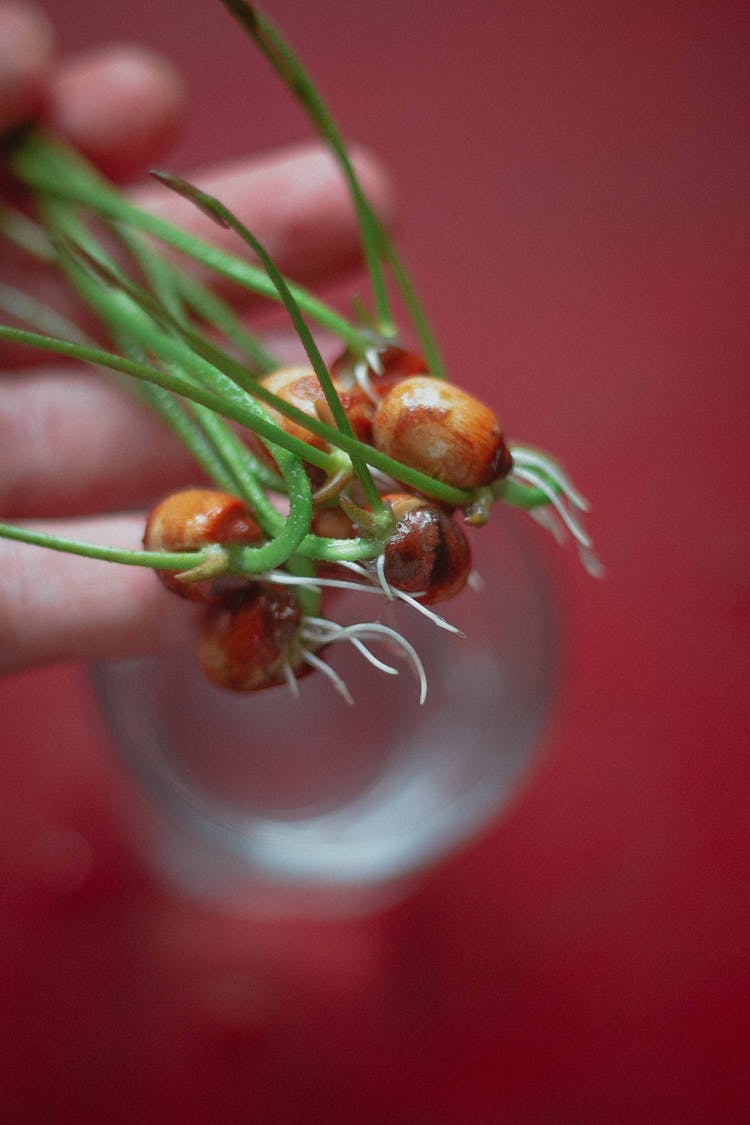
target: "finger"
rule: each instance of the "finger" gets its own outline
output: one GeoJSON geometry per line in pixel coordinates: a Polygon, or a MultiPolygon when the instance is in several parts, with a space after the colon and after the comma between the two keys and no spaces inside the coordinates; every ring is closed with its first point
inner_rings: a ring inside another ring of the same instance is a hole
{"type": "Polygon", "coordinates": [[[96,372],[61,369],[26,375],[3,375],[0,403],[0,511],[5,518],[77,515],[140,506],[152,499],[157,488],[160,494],[183,485],[201,483],[204,474],[185,448],[153,411],[106,376],[96,372]]]}
{"type": "MultiPolygon", "coordinates": [[[[152,410],[128,386],[103,372],[69,367],[3,374],[0,401],[0,518],[10,519],[76,516],[143,507],[173,489],[201,484],[205,476],[192,455],[152,410]]],[[[299,340],[290,334],[278,334],[266,342],[272,354],[278,357],[280,365],[307,362],[299,340]]],[[[323,333],[318,343],[324,355],[331,359],[341,351],[341,345],[323,333]]]]}
{"type": "MultiPolygon", "coordinates": [[[[192,643],[196,624],[196,608],[170,595],[149,569],[94,560],[15,542],[0,540],[0,564],[4,578],[0,586],[0,673],[14,672],[54,661],[114,659],[172,650],[192,643]]],[[[143,517],[129,515],[84,521],[38,525],[45,530],[91,542],[131,548],[139,548],[144,526],[143,517]]]]}
{"type": "Polygon", "coordinates": [[[186,91],[181,77],[172,65],[156,54],[139,46],[117,45],[95,51],[61,64],[50,80],[48,118],[52,127],[74,144],[111,178],[117,181],[129,180],[143,173],[154,159],[174,138],[183,120],[186,106],[186,91]]]}
{"type": "Polygon", "coordinates": [[[38,112],[42,104],[45,78],[52,52],[53,40],[50,26],[41,11],[26,4],[4,3],[0,5],[0,136],[30,119],[38,112]]]}
{"type": "MultiPolygon", "coordinates": [[[[331,153],[316,143],[289,147],[278,152],[195,172],[188,179],[221,201],[260,239],[280,269],[305,284],[341,273],[361,259],[361,240],[356,214],[344,177],[331,153]]],[[[245,258],[249,250],[234,231],[223,229],[186,199],[178,196],[160,184],[137,192],[136,199],[150,212],[212,244],[245,258]]],[[[390,222],[393,210],[393,197],[390,182],[380,163],[370,154],[358,148],[350,156],[364,192],[385,222],[390,222]]],[[[232,294],[238,299],[252,299],[252,295],[231,286],[232,294]]],[[[225,290],[228,285],[213,274],[204,274],[225,290]]]]}
{"type": "MultiPolygon", "coordinates": [[[[201,188],[218,197],[262,240],[283,271],[308,284],[334,278],[362,258],[359,231],[346,184],[332,157],[318,145],[306,145],[196,173],[191,177],[201,188]]],[[[82,320],[89,332],[94,329],[82,311],[78,300],[51,266],[36,266],[31,273],[27,256],[10,252],[2,270],[7,283],[34,295],[70,319],[82,320]]],[[[246,256],[246,248],[233,232],[221,229],[189,203],[163,187],[155,185],[136,194],[136,201],[152,212],[233,253],[246,256]]],[[[389,179],[376,159],[360,150],[352,156],[364,190],[383,219],[388,222],[394,207],[389,179]]],[[[253,305],[254,295],[224,281],[211,271],[202,270],[181,257],[180,263],[242,305],[253,305]]],[[[42,362],[41,354],[9,344],[0,344],[0,355],[5,365],[42,362]]]]}

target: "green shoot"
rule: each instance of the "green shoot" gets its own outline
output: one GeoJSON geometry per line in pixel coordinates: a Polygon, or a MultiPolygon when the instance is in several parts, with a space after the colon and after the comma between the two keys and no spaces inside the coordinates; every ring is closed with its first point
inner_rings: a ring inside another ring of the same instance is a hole
{"type": "MultiPolygon", "coordinates": [[[[317,376],[329,407],[340,432],[355,441],[354,436],[332,380],[311,332],[304,319],[288,284],[259,240],[218,200],[183,180],[162,172],[153,172],[154,176],[168,187],[191,201],[220,225],[234,230],[257,254],[277,290],[317,376]]],[[[373,509],[379,512],[383,511],[382,500],[364,459],[358,451],[351,454],[353,468],[359,479],[366,497],[373,509]]]]}
{"type": "Polygon", "coordinates": [[[268,18],[257,7],[243,0],[223,0],[233,16],[242,24],[306,112],[311,122],[327,144],[338,161],[347,180],[358,217],[365,258],[372,281],[379,317],[379,331],[388,338],[394,335],[380,263],[381,254],[388,261],[413,321],[430,371],[435,377],[445,377],[444,366],[435,340],[406,269],[393,244],[362,190],[348,155],[345,143],[324,100],[289,44],[268,18]]]}
{"type": "MultiPolygon", "coordinates": [[[[89,208],[102,218],[127,225],[151,235],[199,264],[269,300],[280,301],[279,293],[265,271],[177,228],[131,203],[112,188],[76,153],[58,141],[34,132],[13,154],[11,164],[17,175],[31,188],[43,197],[54,197],[89,208]]],[[[336,336],[358,356],[364,356],[371,344],[369,338],[340,315],[299,285],[290,283],[289,288],[296,302],[305,314],[336,336]]]]}
{"type": "Polygon", "coordinates": [[[396,334],[390,310],[387,291],[380,263],[380,233],[379,224],[360,186],[341,136],[314,84],[289,46],[272,25],[255,7],[240,0],[223,0],[231,13],[247,30],[289,88],[301,103],[339,161],[347,181],[356,211],[361,233],[364,257],[372,284],[380,333],[388,339],[396,334]]]}

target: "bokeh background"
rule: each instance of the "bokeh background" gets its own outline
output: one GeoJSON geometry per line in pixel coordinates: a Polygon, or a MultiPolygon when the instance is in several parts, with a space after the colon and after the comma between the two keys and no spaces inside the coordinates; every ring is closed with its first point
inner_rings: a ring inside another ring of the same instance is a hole
{"type": "MultiPolygon", "coordinates": [[[[84,669],[69,666],[8,679],[2,685],[0,1066],[2,1119],[10,1122],[365,1122],[369,1123],[736,1122],[746,1114],[750,897],[748,893],[748,390],[748,8],[739,2],[506,4],[493,0],[342,5],[325,0],[273,0],[267,8],[299,47],[335,108],[346,135],[380,153],[398,184],[401,241],[437,326],[453,376],[495,402],[510,434],[560,452],[594,501],[593,527],[610,576],[597,584],[581,572],[573,555],[543,542],[561,608],[563,659],[539,763],[505,818],[427,878],[408,900],[369,920],[272,922],[220,916],[159,886],[136,857],[122,811],[139,800],[114,757],[84,669]]],[[[192,122],[168,164],[179,171],[309,136],[301,115],[216,0],[44,0],[65,50],[79,51],[116,38],[137,39],[169,54],[186,72],[192,92],[192,122]]]]}

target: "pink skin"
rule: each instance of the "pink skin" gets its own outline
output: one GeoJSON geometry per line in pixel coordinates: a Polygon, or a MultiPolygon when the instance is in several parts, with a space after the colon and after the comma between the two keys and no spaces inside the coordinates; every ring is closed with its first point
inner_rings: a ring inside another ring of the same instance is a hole
{"type": "MultiPolygon", "coordinates": [[[[137,507],[170,489],[200,482],[190,458],[141,405],[127,399],[98,373],[50,361],[48,356],[2,347],[0,353],[4,394],[0,399],[0,519],[65,521],[58,533],[105,544],[139,547],[145,519],[113,513],[137,507]]],[[[185,105],[182,83],[169,65],[151,53],[137,47],[111,47],[80,59],[54,61],[51,31],[41,14],[26,5],[0,3],[0,134],[40,113],[111,175],[122,182],[140,175],[177,131],[185,105]],[[114,122],[129,128],[127,145],[122,144],[122,132],[109,127],[114,122]]],[[[192,627],[190,610],[169,596],[148,570],[81,559],[0,539],[0,673],[58,660],[109,658],[174,647],[192,627]]],[[[358,235],[346,190],[328,155],[310,144],[196,173],[197,182],[224,200],[264,240],[285,271],[306,282],[332,278],[358,258],[358,235]]],[[[4,253],[0,281],[21,287],[69,314],[76,310],[49,271],[31,266],[27,257],[4,253]]],[[[236,242],[184,202],[151,185],[133,192],[142,204],[201,235],[236,249],[236,242]]],[[[383,215],[390,209],[390,189],[384,174],[372,157],[355,153],[355,161],[369,195],[383,215]]]]}

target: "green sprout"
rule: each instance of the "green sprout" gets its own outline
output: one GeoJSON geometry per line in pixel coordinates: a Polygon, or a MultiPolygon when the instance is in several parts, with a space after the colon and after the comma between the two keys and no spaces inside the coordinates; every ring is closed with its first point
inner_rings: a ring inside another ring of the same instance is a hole
{"type": "MultiPolygon", "coordinates": [[[[384,576],[383,561],[398,522],[382,493],[407,488],[428,502],[463,511],[467,525],[482,526],[497,502],[528,510],[559,536],[567,529],[576,541],[584,564],[595,574],[600,568],[578,514],[588,506],[558,464],[544,452],[511,445],[512,470],[501,478],[468,490],[393,455],[356,436],[337,385],[317,346],[314,325],[336,337],[358,371],[378,375],[379,354],[397,342],[388,285],[394,283],[412,320],[430,378],[446,379],[438,348],[403,262],[361,187],[340,132],[311,79],[279,31],[258,8],[241,0],[222,0],[299,102],[340,166],[354,203],[375,312],[362,308],[355,324],[303,287],[284,277],[261,242],[223,203],[167,172],[153,173],[166,188],[179,193],[238,236],[236,255],[180,230],[129,202],[73,149],[36,127],[17,138],[8,156],[9,169],[27,189],[35,206],[35,219],[7,207],[0,208],[0,235],[28,254],[55,266],[96,316],[109,344],[103,347],[43,303],[7,286],[0,287],[0,309],[16,322],[0,326],[0,337],[91,365],[146,402],[186,446],[203,472],[218,488],[243,500],[265,537],[258,545],[211,546],[183,551],[128,550],[85,543],[0,522],[0,537],[92,558],[174,572],[195,580],[230,574],[252,581],[264,576],[297,589],[307,624],[301,628],[302,657],[314,668],[322,663],[316,651],[339,637],[364,650],[364,638],[390,637],[417,668],[424,696],[423,670],[409,643],[377,623],[342,629],[317,616],[323,586],[337,584],[394,596],[384,576]],[[266,345],[243,325],[230,306],[189,271],[195,263],[263,298],[283,305],[304,348],[327,408],[326,416],[311,415],[264,385],[264,377],[282,366],[266,345]],[[316,512],[334,506],[354,519],[353,534],[342,537],[315,533],[316,512]],[[349,569],[353,579],[321,577],[323,563],[349,569]],[[284,427],[285,419],[318,440],[313,444],[284,427]],[[325,481],[314,489],[310,476],[316,471],[325,481]],[[174,264],[175,249],[187,264],[174,264]]],[[[441,624],[446,624],[412,596],[398,594],[441,624]]],[[[390,670],[365,650],[374,665],[390,670]]]]}

